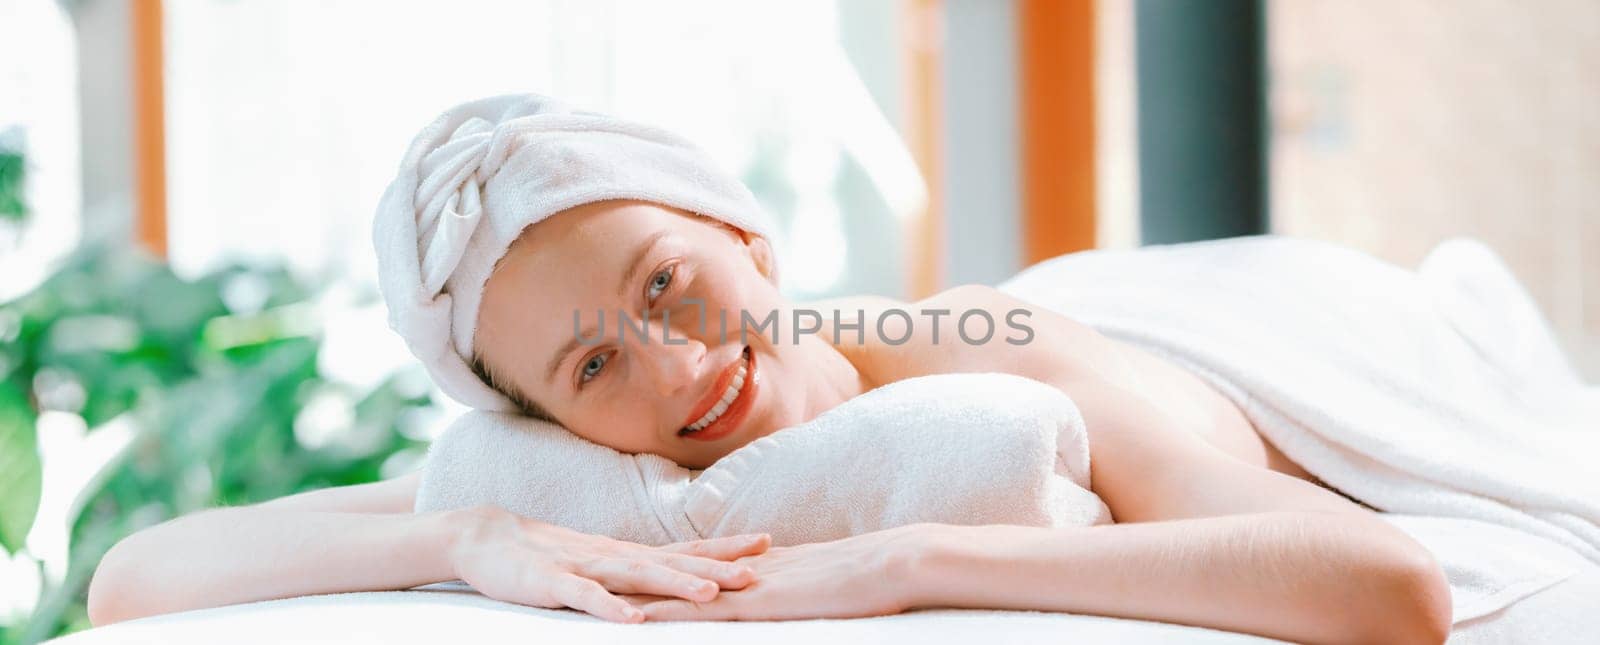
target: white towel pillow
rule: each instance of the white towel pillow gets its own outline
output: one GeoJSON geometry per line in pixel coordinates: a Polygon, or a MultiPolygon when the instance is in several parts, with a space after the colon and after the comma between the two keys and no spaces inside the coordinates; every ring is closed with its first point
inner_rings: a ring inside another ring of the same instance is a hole
{"type": "Polygon", "coordinates": [[[557,426],[514,415],[471,411],[455,422],[430,449],[416,503],[418,512],[494,504],[528,517],[584,531],[651,545],[752,532],[770,532],[776,545],[825,541],[917,522],[1046,526],[1082,526],[1110,522],[1109,510],[1089,489],[1089,448],[1082,418],[1072,400],[1058,389],[1023,377],[993,373],[968,373],[921,377],[886,385],[855,398],[805,424],[785,429],[747,444],[700,472],[653,454],[626,454],[589,442],[557,426]]]}

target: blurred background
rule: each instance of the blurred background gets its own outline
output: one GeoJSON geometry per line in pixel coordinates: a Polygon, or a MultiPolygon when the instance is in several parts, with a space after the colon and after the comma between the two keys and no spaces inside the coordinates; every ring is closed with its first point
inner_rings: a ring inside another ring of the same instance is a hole
{"type": "Polygon", "coordinates": [[[0,643],[30,643],[87,627],[83,593],[98,558],[122,535],[191,511],[397,475],[416,467],[430,440],[458,410],[437,393],[384,322],[368,234],[373,209],[411,136],[440,111],[467,98],[532,90],[675,129],[704,146],[778,216],[787,292],[799,299],[863,292],[913,299],[962,282],[997,283],[1035,261],[1063,253],[1273,232],[1336,240],[1410,267],[1444,237],[1474,235],[1501,253],[1541,304],[1581,371],[1600,379],[1600,52],[1600,3],[1584,0],[1210,0],[693,0],[505,0],[0,0],[0,643]]]}

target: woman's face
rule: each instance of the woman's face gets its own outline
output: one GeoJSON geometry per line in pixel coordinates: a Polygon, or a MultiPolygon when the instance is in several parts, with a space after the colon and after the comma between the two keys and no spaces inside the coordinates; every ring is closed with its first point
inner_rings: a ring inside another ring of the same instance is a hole
{"type": "Polygon", "coordinates": [[[503,389],[514,389],[579,436],[626,453],[655,453],[690,468],[702,469],[742,445],[821,412],[805,410],[804,397],[785,397],[779,390],[806,389],[805,351],[833,351],[825,344],[772,343],[771,331],[740,334],[741,311],[761,322],[770,312],[786,312],[772,276],[772,253],[764,239],[700,217],[646,202],[606,201],[570,209],[530,227],[504,256],[485,286],[474,343],[485,366],[503,389]]]}

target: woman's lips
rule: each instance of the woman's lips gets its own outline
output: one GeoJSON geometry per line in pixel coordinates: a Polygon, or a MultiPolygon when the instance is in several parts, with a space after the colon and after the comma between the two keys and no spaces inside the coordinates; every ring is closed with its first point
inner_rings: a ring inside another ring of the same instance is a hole
{"type": "Polygon", "coordinates": [[[745,361],[745,352],[742,350],[737,360],[729,364],[719,375],[705,395],[692,409],[688,419],[680,424],[680,428],[686,428],[703,417],[721,400],[737,373],[739,368],[745,361]]]}
{"type": "Polygon", "coordinates": [[[730,367],[719,379],[708,398],[710,404],[702,400],[702,405],[696,407],[698,414],[690,419],[690,423],[697,420],[713,407],[727,387],[740,364],[746,364],[745,385],[721,416],[702,429],[682,435],[686,438],[701,441],[715,441],[728,435],[740,427],[752,408],[755,397],[761,383],[755,353],[747,347],[741,355],[741,360],[730,367]]]}

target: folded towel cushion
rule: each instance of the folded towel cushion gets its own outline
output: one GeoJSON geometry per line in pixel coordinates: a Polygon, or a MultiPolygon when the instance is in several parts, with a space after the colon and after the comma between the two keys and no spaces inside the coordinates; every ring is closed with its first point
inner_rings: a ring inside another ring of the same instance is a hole
{"type": "Polygon", "coordinates": [[[1090,452],[1082,418],[1072,400],[1057,388],[1022,377],[991,372],[919,377],[884,386],[852,399],[805,424],[785,429],[746,444],[703,471],[686,469],[658,455],[621,453],[583,439],[555,425],[515,415],[475,411],[463,415],[430,447],[416,501],[417,512],[493,504],[524,516],[591,533],[652,545],[762,531],[772,534],[775,545],[825,541],[918,522],[1044,526],[1084,526],[1111,522],[1109,510],[1090,490],[1090,452]]]}

